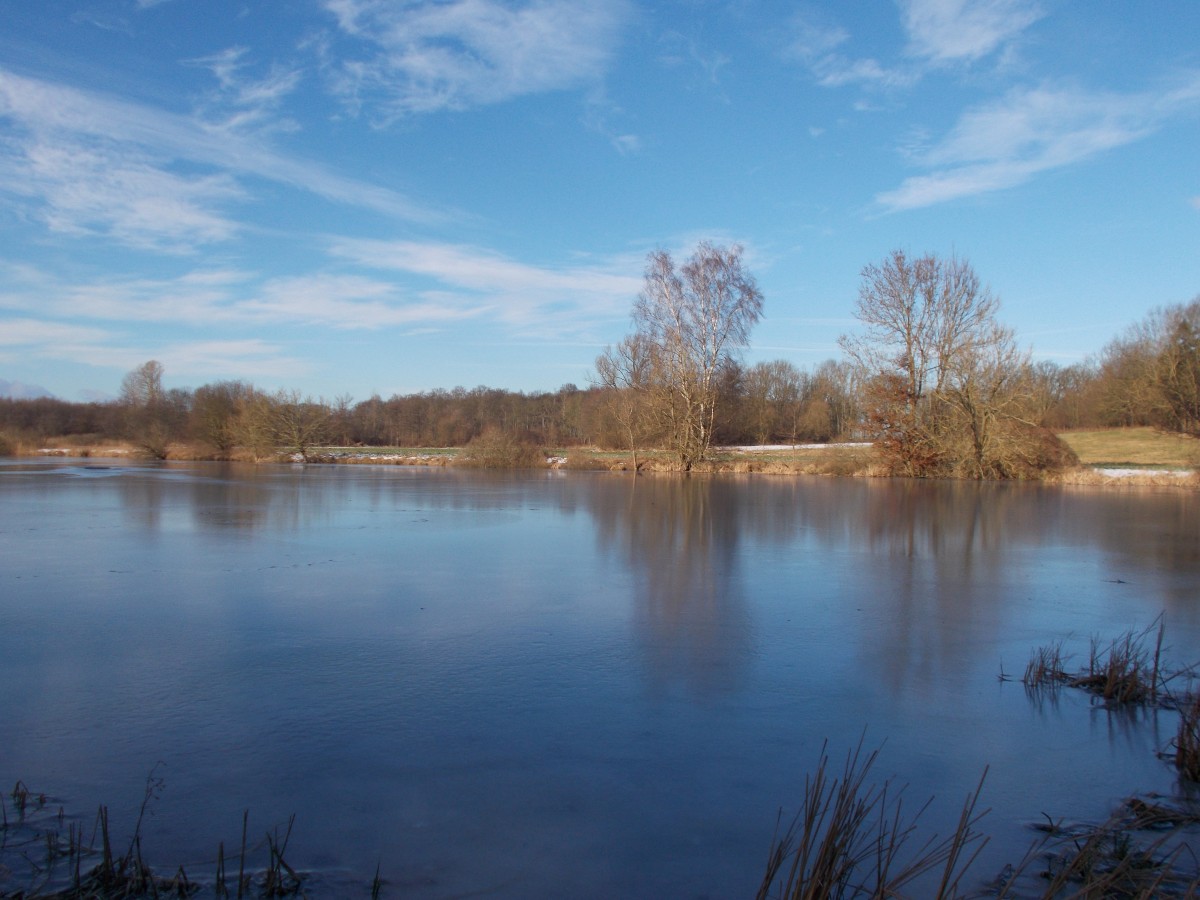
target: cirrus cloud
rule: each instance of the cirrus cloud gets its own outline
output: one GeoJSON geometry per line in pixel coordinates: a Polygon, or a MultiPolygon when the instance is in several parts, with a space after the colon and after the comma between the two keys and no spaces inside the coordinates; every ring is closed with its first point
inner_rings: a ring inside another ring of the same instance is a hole
{"type": "Polygon", "coordinates": [[[328,63],[327,70],[337,93],[355,110],[367,105],[385,121],[406,115],[449,109],[456,110],[502,102],[519,96],[568,89],[597,80],[605,70],[628,10],[624,0],[596,4],[585,0],[532,0],[528,2],[502,2],[498,0],[456,0],[397,4],[384,0],[326,0],[325,9],[336,17],[342,38],[358,45],[359,54],[328,63]]]}
{"type": "Polygon", "coordinates": [[[1139,140],[1158,130],[1173,117],[1200,106],[1200,73],[1194,73],[1173,87],[1159,92],[1128,93],[1091,92],[1074,87],[1043,86],[1013,90],[1000,100],[966,111],[946,137],[929,149],[913,154],[916,162],[932,171],[905,179],[899,187],[879,194],[875,201],[888,212],[924,207],[954,199],[1021,185],[1038,173],[1080,162],[1104,152],[1139,140]]]}

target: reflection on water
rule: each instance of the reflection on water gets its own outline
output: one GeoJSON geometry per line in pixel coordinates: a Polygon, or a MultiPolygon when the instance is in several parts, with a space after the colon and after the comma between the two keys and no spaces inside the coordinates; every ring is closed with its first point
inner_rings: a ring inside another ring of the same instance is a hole
{"type": "Polygon", "coordinates": [[[111,803],[115,821],[133,821],[146,772],[161,759],[167,784],[146,842],[150,853],[189,860],[237,837],[243,808],[264,828],[297,813],[296,863],[371,875],[377,860],[405,896],[750,896],[779,808],[793,809],[818,749],[887,742],[881,763],[919,798],[938,793],[931,821],[951,820],[986,764],[990,873],[1028,844],[1024,823],[1041,815],[1096,817],[1131,790],[1170,790],[1174,779],[1155,755],[1174,729],[1169,713],[1105,714],[1074,694],[1033,695],[995,676],[1021,672],[1033,647],[1060,639],[1076,651],[1164,615],[1173,660],[1200,660],[1200,503],[1189,493],[851,479],[630,477],[591,473],[486,473],[401,468],[82,463],[76,461],[0,462],[0,777],[55,792],[80,811],[111,803]]]}
{"type": "Polygon", "coordinates": [[[635,633],[644,654],[651,683],[680,679],[702,693],[736,688],[751,655],[750,624],[739,575],[738,543],[742,517],[736,485],[704,479],[626,478],[621,490],[595,491],[588,499],[602,549],[619,552],[633,574],[637,589],[634,610],[635,633]]]}

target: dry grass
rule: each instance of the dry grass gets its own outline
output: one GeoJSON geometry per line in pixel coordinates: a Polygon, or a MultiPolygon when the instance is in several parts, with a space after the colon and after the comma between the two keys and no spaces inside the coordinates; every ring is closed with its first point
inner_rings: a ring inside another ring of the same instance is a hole
{"type": "Polygon", "coordinates": [[[1064,655],[1062,642],[1038,648],[1033,653],[1022,680],[1027,690],[1033,693],[1062,685],[1084,689],[1109,706],[1145,706],[1176,710],[1181,717],[1171,753],[1162,755],[1172,758],[1180,777],[1188,781],[1200,783],[1200,696],[1193,689],[1199,663],[1169,670],[1163,665],[1162,656],[1165,627],[1161,616],[1150,627],[1142,631],[1131,630],[1105,645],[1097,638],[1092,638],[1087,669],[1073,673],[1067,670],[1068,656],[1064,655]],[[1182,681],[1184,688],[1172,686],[1182,681]]]}
{"type": "Polygon", "coordinates": [[[1174,744],[1174,764],[1181,777],[1189,781],[1200,783],[1200,695],[1196,695],[1180,707],[1180,721],[1174,744]]]}
{"type": "Polygon", "coordinates": [[[1196,859],[1188,844],[1189,828],[1200,823],[1200,813],[1193,802],[1181,807],[1152,798],[1130,797],[1104,823],[1068,825],[1050,820],[1036,829],[1041,835],[1017,865],[1009,865],[984,891],[981,884],[964,884],[969,870],[988,839],[976,829],[984,814],[976,811],[984,780],[967,799],[952,835],[944,839],[932,836],[917,844],[916,823],[928,804],[909,819],[887,781],[881,787],[867,782],[879,751],[863,756],[861,746],[848,756],[840,775],[834,773],[824,749],[816,771],[806,779],[802,808],[783,835],[774,838],[757,900],[815,900],[917,896],[942,899],[988,896],[1000,898],[1124,898],[1195,897],[1200,886],[1196,859]]]}
{"type": "MultiPolygon", "coordinates": [[[[191,879],[181,865],[170,878],[155,873],[141,856],[141,828],[147,808],[163,786],[152,771],[131,840],[123,853],[117,851],[112,835],[107,807],[101,806],[89,830],[86,823],[67,819],[61,806],[55,812],[51,799],[44,794],[31,792],[23,782],[18,782],[10,794],[12,815],[6,802],[0,804],[0,897],[9,900],[110,900],[114,898],[190,897],[202,891],[220,898],[281,897],[301,895],[307,875],[296,871],[284,858],[295,820],[290,818],[284,831],[274,828],[257,847],[247,849],[248,813],[243,816],[240,854],[227,860],[223,843],[218,847],[214,877],[204,882],[191,879]],[[258,870],[247,866],[248,853],[266,847],[266,865],[258,870]],[[236,881],[231,885],[227,862],[237,861],[236,881]],[[23,881],[22,886],[12,887],[14,881],[23,881]]],[[[370,896],[377,899],[382,883],[377,869],[370,896]]]]}
{"type": "Polygon", "coordinates": [[[816,771],[807,778],[801,809],[782,836],[773,839],[764,878],[756,896],[760,900],[773,897],[803,900],[838,897],[900,897],[909,884],[940,871],[936,898],[958,897],[958,884],[987,839],[975,829],[985,812],[975,812],[983,781],[966,801],[956,829],[948,838],[929,837],[909,851],[909,844],[915,842],[917,822],[928,803],[909,819],[902,805],[902,790],[896,791],[886,780],[881,787],[866,781],[879,755],[877,750],[864,757],[861,745],[847,757],[840,776],[833,773],[824,747],[816,771]]]}
{"type": "Polygon", "coordinates": [[[1098,638],[1092,638],[1087,669],[1075,673],[1067,672],[1066,664],[1070,657],[1064,654],[1062,642],[1038,648],[1033,653],[1022,680],[1028,690],[1063,684],[1084,689],[1110,704],[1156,704],[1169,679],[1181,673],[1168,676],[1162,669],[1161,656],[1164,634],[1164,625],[1161,616],[1148,628],[1141,631],[1130,630],[1105,646],[1098,638]]]}
{"type": "Polygon", "coordinates": [[[1093,468],[1077,468],[1049,475],[1045,480],[1052,484],[1115,487],[1120,488],[1132,488],[1159,487],[1192,490],[1200,489],[1200,472],[1184,470],[1142,470],[1130,469],[1126,473],[1116,476],[1099,471],[1093,468]]]}
{"type": "Polygon", "coordinates": [[[1038,648],[1033,653],[1025,671],[1022,681],[1028,689],[1035,690],[1056,685],[1069,680],[1064,666],[1069,657],[1064,655],[1062,641],[1057,643],[1038,648]]]}
{"type": "Polygon", "coordinates": [[[1196,874],[1196,859],[1176,830],[1195,821],[1195,815],[1184,815],[1170,822],[1145,815],[1137,805],[1149,809],[1150,805],[1134,797],[1099,825],[1064,826],[1053,821],[1040,828],[1044,835],[1017,866],[1007,868],[990,892],[997,898],[1034,897],[1050,900],[1061,898],[1194,898],[1200,881],[1196,874]],[[1139,841],[1136,834],[1143,830],[1155,835],[1147,841],[1139,841]]]}
{"type": "Polygon", "coordinates": [[[878,457],[873,447],[854,445],[830,445],[821,447],[803,447],[762,450],[719,450],[714,452],[711,458],[697,467],[697,471],[744,474],[749,473],[788,475],[864,476],[876,475],[879,470],[878,457]]]}
{"type": "Polygon", "coordinates": [[[1061,432],[1057,435],[1076,453],[1084,466],[1192,468],[1200,464],[1200,441],[1187,435],[1166,433],[1146,427],[1061,432]]]}

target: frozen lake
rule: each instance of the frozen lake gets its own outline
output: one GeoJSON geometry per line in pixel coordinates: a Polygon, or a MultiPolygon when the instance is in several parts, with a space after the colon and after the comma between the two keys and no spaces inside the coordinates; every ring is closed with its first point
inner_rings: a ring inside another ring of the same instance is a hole
{"type": "Polygon", "coordinates": [[[825,740],[838,761],[861,740],[882,750],[877,776],[908,783],[913,805],[938,797],[923,822],[943,834],[988,765],[983,829],[993,837],[974,873],[982,882],[1022,855],[1041,815],[1098,820],[1131,791],[1173,790],[1174,772],[1155,755],[1175,734],[1173,713],[1109,714],[1070,691],[1037,705],[999,672],[1020,676],[1033,648],[1059,640],[1084,658],[1092,635],[1107,639],[1165,617],[1169,662],[1200,660],[1200,498],[1188,492],[849,479],[744,477],[688,478],[565,472],[503,474],[382,466],[239,466],[56,459],[0,461],[0,788],[20,779],[86,817],[108,803],[115,828],[131,828],[151,769],[165,782],[143,828],[144,855],[164,868],[210,869],[219,842],[236,846],[246,808],[253,837],[296,814],[289,863],[366,885],[380,862],[388,897],[753,897],[780,809],[793,814],[825,740]]]}

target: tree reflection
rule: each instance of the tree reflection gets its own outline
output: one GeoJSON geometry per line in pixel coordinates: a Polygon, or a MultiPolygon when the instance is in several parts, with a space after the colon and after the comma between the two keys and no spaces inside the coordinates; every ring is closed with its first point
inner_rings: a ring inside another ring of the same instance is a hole
{"type": "Polygon", "coordinates": [[[634,610],[635,639],[641,648],[652,686],[661,691],[677,680],[703,695],[731,689],[740,682],[750,654],[750,624],[738,571],[739,504],[747,498],[728,482],[694,478],[629,477],[624,490],[599,490],[589,494],[602,548],[619,550],[629,565],[636,587],[634,610]]]}

